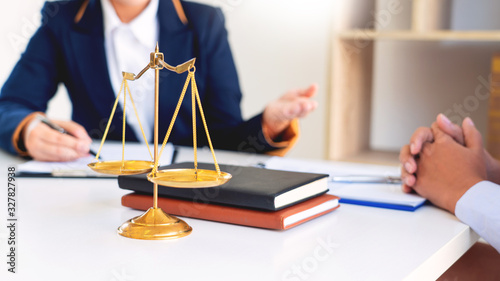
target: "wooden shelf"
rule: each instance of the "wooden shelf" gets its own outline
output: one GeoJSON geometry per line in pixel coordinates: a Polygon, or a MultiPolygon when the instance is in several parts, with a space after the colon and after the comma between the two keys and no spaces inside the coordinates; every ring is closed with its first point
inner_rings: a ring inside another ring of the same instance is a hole
{"type": "MultiPolygon", "coordinates": [[[[331,65],[331,84],[329,104],[329,136],[328,159],[335,160],[395,165],[399,165],[398,152],[377,151],[370,148],[377,146],[371,142],[372,124],[372,109],[375,115],[377,111],[372,108],[378,104],[372,104],[374,87],[378,83],[374,79],[380,78],[373,72],[380,69],[373,65],[379,53],[375,51],[377,43],[381,40],[391,40],[401,42],[440,42],[445,41],[468,42],[500,42],[500,31],[496,25],[487,30],[452,30],[451,17],[452,0],[414,0],[406,1],[400,5],[395,5],[393,1],[364,0],[360,1],[345,1],[345,13],[339,13],[338,27],[333,35],[331,65]],[[399,19],[391,21],[391,17],[400,13],[403,9],[409,12],[404,12],[399,19]],[[384,20],[379,17],[383,14],[392,15],[384,20]],[[374,26],[380,29],[366,29],[374,26]],[[411,22],[404,22],[407,18],[411,22]]],[[[398,51],[408,47],[412,44],[403,44],[403,46],[397,46],[398,51]]],[[[435,48],[435,46],[425,46],[421,49],[435,48]]]]}
{"type": "Polygon", "coordinates": [[[500,31],[435,31],[427,32],[405,31],[378,31],[363,29],[358,29],[356,30],[345,31],[338,34],[340,39],[353,40],[375,40],[379,39],[396,40],[434,41],[443,41],[447,40],[458,41],[500,41],[500,31]]]}

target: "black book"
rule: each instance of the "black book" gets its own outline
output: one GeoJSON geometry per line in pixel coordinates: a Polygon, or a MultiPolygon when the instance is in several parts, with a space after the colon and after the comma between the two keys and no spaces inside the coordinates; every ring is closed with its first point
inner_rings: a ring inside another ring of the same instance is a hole
{"type": "MultiPolygon", "coordinates": [[[[158,185],[158,196],[170,197],[188,200],[198,203],[213,203],[266,210],[275,211],[295,204],[325,193],[328,191],[327,183],[328,175],[322,174],[305,173],[273,170],[261,168],[230,165],[220,165],[220,170],[232,174],[232,179],[225,184],[217,187],[203,188],[175,188],[158,185]]],[[[147,180],[147,174],[119,176],[118,183],[120,188],[134,191],[145,194],[153,194],[153,183],[147,180]]],[[[160,169],[194,168],[194,163],[185,162],[162,167],[160,169]]],[[[214,164],[199,163],[197,168],[215,170],[214,164]]]]}

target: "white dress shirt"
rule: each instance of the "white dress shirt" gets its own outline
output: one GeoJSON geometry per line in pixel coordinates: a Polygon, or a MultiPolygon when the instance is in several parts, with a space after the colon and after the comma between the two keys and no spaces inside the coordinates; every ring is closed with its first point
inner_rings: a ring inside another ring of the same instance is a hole
{"type": "Polygon", "coordinates": [[[498,185],[488,181],[481,181],[469,189],[459,200],[456,205],[455,212],[456,216],[463,222],[468,225],[491,245],[500,253],[500,185],[498,185]]]}
{"type": "MultiPolygon", "coordinates": [[[[134,19],[128,23],[122,23],[109,0],[101,0],[101,4],[103,13],[105,48],[110,79],[116,97],[117,96],[123,78],[122,71],[138,74],[149,63],[150,53],[154,51],[157,42],[159,37],[159,25],[157,16],[159,0],[151,0],[147,7],[134,19]]],[[[137,110],[142,125],[148,142],[152,142],[152,135],[154,119],[154,71],[148,70],[140,79],[128,82],[137,110]]],[[[127,92],[126,111],[126,118],[127,122],[133,130],[138,140],[144,143],[144,139],[131,102],[127,92]]],[[[121,107],[123,108],[123,89],[119,101],[121,107]]]]}

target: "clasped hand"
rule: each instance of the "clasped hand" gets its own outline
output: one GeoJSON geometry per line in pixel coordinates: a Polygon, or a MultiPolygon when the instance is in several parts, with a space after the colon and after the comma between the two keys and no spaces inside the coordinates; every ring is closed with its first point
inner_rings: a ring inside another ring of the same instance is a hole
{"type": "Polygon", "coordinates": [[[457,202],[467,190],[477,183],[483,180],[490,180],[498,183],[497,175],[499,164],[483,147],[481,135],[470,118],[465,118],[461,127],[454,124],[441,113],[430,128],[420,128],[415,131],[410,140],[410,144],[403,147],[400,152],[401,174],[403,181],[403,190],[408,193],[413,190],[422,196],[428,199],[434,204],[453,213],[457,202]]]}

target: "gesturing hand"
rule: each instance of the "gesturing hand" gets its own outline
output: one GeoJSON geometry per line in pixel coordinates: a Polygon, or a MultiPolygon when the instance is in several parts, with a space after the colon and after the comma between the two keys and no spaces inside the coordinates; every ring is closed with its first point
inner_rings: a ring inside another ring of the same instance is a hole
{"type": "Polygon", "coordinates": [[[304,117],[314,110],[317,106],[317,102],[311,99],[317,93],[317,85],[313,84],[306,89],[296,90],[290,90],[278,99],[268,104],[263,113],[263,126],[271,139],[274,139],[280,135],[290,124],[291,120],[304,117]]]}

